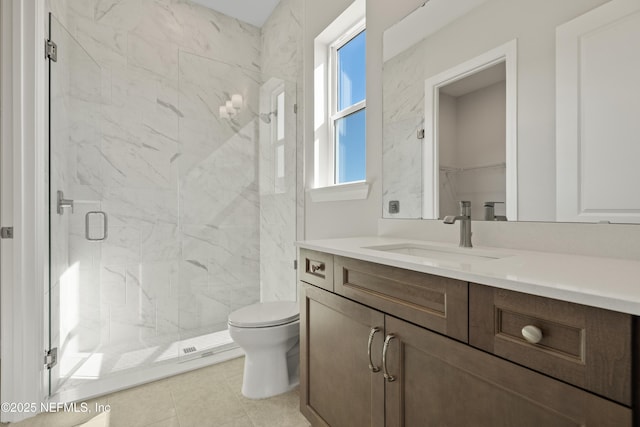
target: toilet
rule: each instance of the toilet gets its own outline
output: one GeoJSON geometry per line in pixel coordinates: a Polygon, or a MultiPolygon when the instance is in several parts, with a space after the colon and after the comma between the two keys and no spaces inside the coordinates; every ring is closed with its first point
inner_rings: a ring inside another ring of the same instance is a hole
{"type": "Polygon", "coordinates": [[[230,336],[245,352],[245,358],[242,394],[246,397],[253,399],[260,399],[285,393],[299,384],[299,306],[297,302],[280,301],[254,304],[232,312],[228,318],[228,325],[230,336]]]}

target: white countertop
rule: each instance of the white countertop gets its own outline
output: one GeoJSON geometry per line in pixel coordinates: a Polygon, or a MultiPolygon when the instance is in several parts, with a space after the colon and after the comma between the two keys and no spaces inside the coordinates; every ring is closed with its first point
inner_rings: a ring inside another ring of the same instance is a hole
{"type": "Polygon", "coordinates": [[[295,244],[299,247],[421,272],[522,292],[636,315],[640,315],[640,261],[574,255],[487,247],[462,248],[446,243],[383,237],[360,237],[352,238],[301,241],[295,244]],[[393,247],[395,245],[426,245],[430,248],[448,253],[450,259],[434,259],[369,248],[373,246],[393,247]],[[473,258],[466,255],[477,255],[497,258],[473,258]],[[456,260],[456,253],[461,254],[460,260],[456,260]]]}

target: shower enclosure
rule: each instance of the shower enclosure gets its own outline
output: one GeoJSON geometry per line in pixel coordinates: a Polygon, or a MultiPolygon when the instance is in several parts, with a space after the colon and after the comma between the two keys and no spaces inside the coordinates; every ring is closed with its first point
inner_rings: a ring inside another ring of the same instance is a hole
{"type": "Polygon", "coordinates": [[[296,84],[290,73],[277,73],[278,67],[261,58],[270,45],[268,32],[190,3],[158,1],[141,13],[131,1],[131,10],[95,10],[87,17],[77,18],[73,10],[61,18],[50,14],[50,40],[56,44],[57,58],[50,61],[50,135],[49,158],[50,241],[49,348],[57,350],[57,362],[50,370],[49,392],[60,400],[78,399],[125,386],[121,380],[146,381],[241,354],[228,335],[226,320],[231,311],[259,301],[296,300],[293,242],[296,236],[296,84]],[[166,32],[176,27],[157,28],[164,10],[181,24],[179,37],[168,42],[166,32]],[[232,41],[226,57],[218,52],[232,41]]]}

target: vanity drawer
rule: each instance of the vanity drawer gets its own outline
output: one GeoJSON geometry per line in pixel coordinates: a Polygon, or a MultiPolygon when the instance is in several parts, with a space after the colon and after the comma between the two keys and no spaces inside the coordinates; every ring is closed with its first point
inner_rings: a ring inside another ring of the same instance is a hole
{"type": "Polygon", "coordinates": [[[334,288],[333,283],[333,255],[306,249],[300,249],[300,256],[299,279],[310,284],[314,285],[329,291],[333,292],[334,288]]]}
{"type": "Polygon", "coordinates": [[[631,406],[632,316],[612,311],[471,283],[469,287],[469,344],[509,360],[627,405],[631,406]],[[529,325],[528,331],[536,332],[535,327],[541,332],[540,340],[536,343],[525,340],[522,329],[529,325]]]}
{"type": "Polygon", "coordinates": [[[468,283],[461,281],[339,256],[334,256],[334,292],[384,312],[464,342],[468,342],[468,283]]]}

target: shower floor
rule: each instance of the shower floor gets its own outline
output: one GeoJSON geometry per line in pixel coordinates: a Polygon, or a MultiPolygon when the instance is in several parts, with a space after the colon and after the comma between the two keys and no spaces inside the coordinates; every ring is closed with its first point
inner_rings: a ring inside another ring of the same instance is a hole
{"type": "Polygon", "coordinates": [[[173,342],[155,345],[151,344],[129,343],[102,347],[91,353],[79,353],[63,356],[59,362],[60,381],[54,394],[63,394],[75,389],[79,389],[91,383],[96,383],[102,380],[153,366],[177,362],[182,363],[238,348],[231,338],[227,329],[217,332],[200,335],[173,342]]]}

